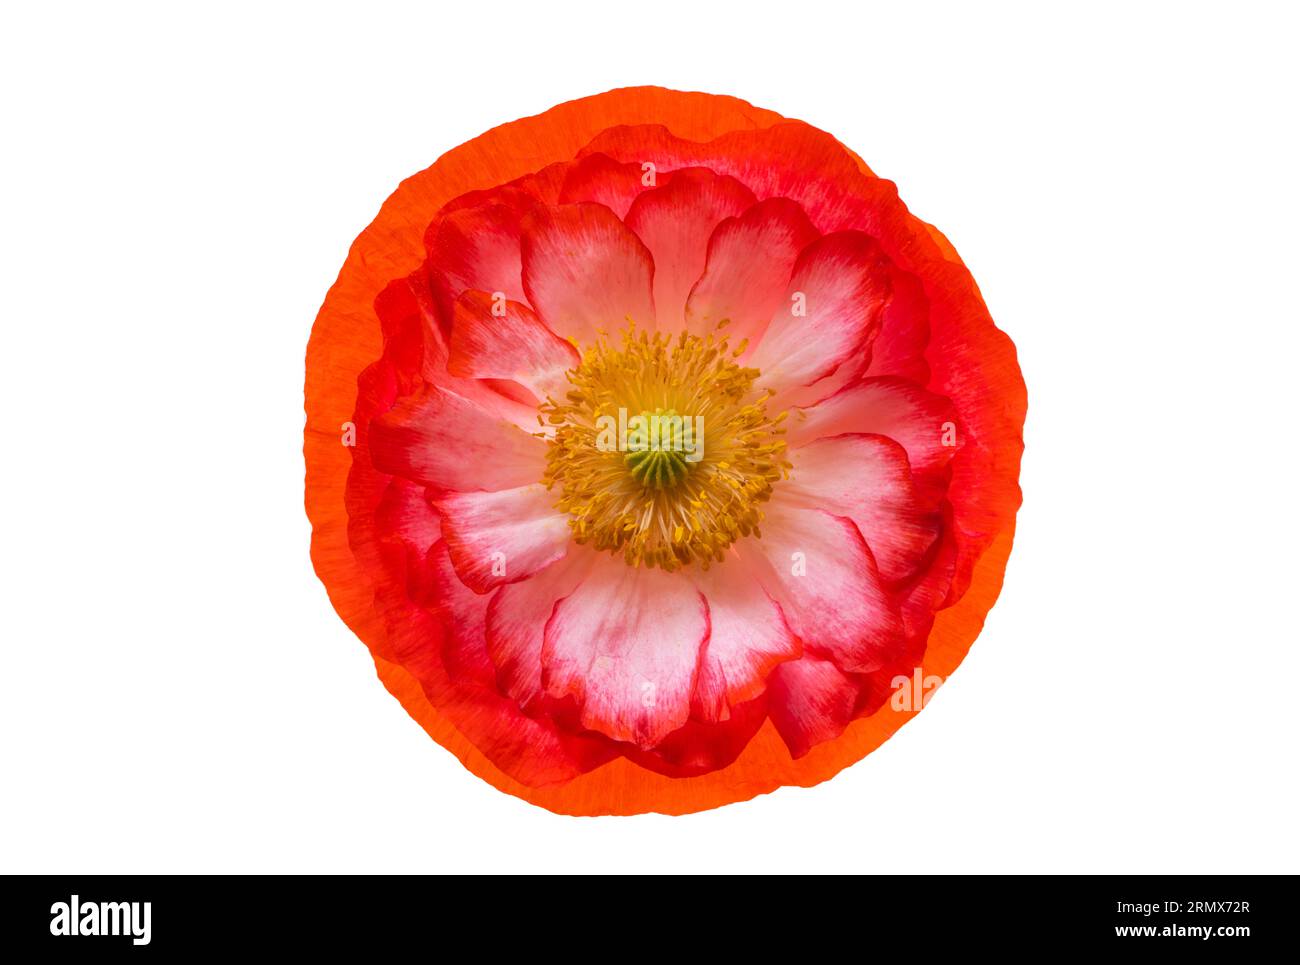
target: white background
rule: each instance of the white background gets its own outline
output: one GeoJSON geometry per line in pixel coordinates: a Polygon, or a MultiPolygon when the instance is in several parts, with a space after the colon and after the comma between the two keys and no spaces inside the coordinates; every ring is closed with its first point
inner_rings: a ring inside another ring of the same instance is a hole
{"type": "Polygon", "coordinates": [[[1156,872],[1297,871],[1296,406],[1298,202],[1294,12],[1281,5],[993,5],[626,3],[504,5],[478,1],[457,5],[26,5],[8,10],[0,41],[3,326],[2,663],[0,670],[0,870],[56,873],[210,871],[949,871],[1156,872]],[[1017,343],[1030,397],[1020,525],[1003,595],[965,664],[920,717],[868,759],[828,782],[685,818],[562,819],[491,789],[425,736],[377,681],[367,652],[334,614],[310,566],[302,497],[303,355],[312,320],[351,243],[400,180],[487,128],[580,96],[638,82],[732,94],[831,131],[898,186],[912,209],[947,232],[978,279],[996,319],[1017,343]]]}

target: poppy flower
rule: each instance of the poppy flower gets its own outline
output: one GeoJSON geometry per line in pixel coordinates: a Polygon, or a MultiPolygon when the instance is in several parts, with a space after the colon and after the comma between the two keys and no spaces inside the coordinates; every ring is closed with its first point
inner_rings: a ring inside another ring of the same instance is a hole
{"type": "Polygon", "coordinates": [[[1026,395],[1011,341],[995,327],[971,276],[944,235],[908,212],[896,190],[829,134],[728,97],[637,87],[585,98],[488,131],[402,183],[354,245],[316,320],[307,354],[306,498],[315,567],[339,613],[371,650],[381,680],[432,737],[493,786],[560,813],[694,812],[791,785],[815,785],[866,755],[913,715],[963,658],[999,591],[1014,529],[1026,395]]]}

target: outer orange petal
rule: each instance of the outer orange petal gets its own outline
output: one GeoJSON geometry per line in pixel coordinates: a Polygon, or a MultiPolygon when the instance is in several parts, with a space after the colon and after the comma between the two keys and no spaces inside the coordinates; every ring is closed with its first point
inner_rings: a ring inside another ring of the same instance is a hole
{"type": "MultiPolygon", "coordinates": [[[[383,620],[374,607],[374,590],[348,545],[345,485],[353,459],[339,439],[356,406],[358,375],[382,353],[381,328],[374,309],[375,298],[393,280],[415,271],[424,259],[423,234],[442,205],[467,192],[484,190],[534,172],[554,161],[570,160],[601,131],[616,125],[662,124],[681,138],[704,142],[731,131],[764,129],[785,119],[732,97],[631,87],[581,99],[496,128],[448,152],[433,165],[403,182],[356,241],[316,320],[307,351],[305,459],[307,464],[306,509],[313,526],[312,560],[337,612],[372,651],[381,680],[425,730],[477,775],[502,790],[562,814],[689,813],[756,796],[787,784],[810,786],[827,779],[876,748],[913,715],[888,708],[851,723],[840,738],[821,744],[794,761],[769,720],[731,766],[696,777],[667,778],[620,758],[558,787],[528,788],[497,769],[430,704],[415,677],[377,654],[385,651],[383,620]]],[[[999,592],[1013,537],[1024,389],[1017,376],[1004,384],[1007,431],[1000,473],[1016,495],[1004,499],[984,531],[993,535],[988,549],[974,564],[967,593],[953,606],[937,613],[922,672],[947,677],[963,659],[999,592]]],[[[991,373],[1016,373],[1014,347],[989,321],[972,283],[971,296],[984,316],[972,325],[970,349],[991,373]]],[[[958,255],[936,230],[925,226],[943,259],[960,266],[958,255]]],[[[864,175],[872,175],[864,162],[851,154],[864,175]]]]}

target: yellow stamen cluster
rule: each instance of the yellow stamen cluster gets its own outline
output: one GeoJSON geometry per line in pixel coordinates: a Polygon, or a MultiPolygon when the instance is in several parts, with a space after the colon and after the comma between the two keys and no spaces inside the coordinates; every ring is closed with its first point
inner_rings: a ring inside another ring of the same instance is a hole
{"type": "Polygon", "coordinates": [[[765,408],[770,395],[754,387],[759,370],[740,366],[735,360],[746,350],[744,341],[732,351],[725,336],[648,334],[631,324],[614,345],[603,331],[568,377],[571,387],[562,401],[549,398],[540,408],[539,422],[553,427],[543,482],[558,493],[557,508],[568,513],[575,541],[622,555],[629,565],[658,566],[670,571],[697,561],[703,567],[725,558],[725,550],[739,537],[757,532],[763,516],[759,506],[771,496],[773,484],[788,473],[781,413],[770,418],[765,408]],[[634,438],[630,444],[609,445],[609,426],[620,416],[676,417],[701,438],[687,437],[687,450],[634,438]]]}

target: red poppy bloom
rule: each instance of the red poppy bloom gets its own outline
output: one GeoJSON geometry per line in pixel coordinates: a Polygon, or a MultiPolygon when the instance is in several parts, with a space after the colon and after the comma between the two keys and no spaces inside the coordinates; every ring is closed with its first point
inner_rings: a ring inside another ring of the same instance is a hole
{"type": "Polygon", "coordinates": [[[894,732],[963,658],[999,591],[1014,528],[1026,395],[1011,342],[995,327],[972,278],[945,237],[907,212],[895,189],[828,134],[732,98],[643,88],[608,92],[496,128],[451,152],[401,185],[355,244],[316,321],[307,355],[307,509],[313,525],[312,558],[337,610],[372,651],[381,680],[431,736],[494,786],[560,813],[694,812],[789,785],[814,785],[861,758],[894,732]]]}

